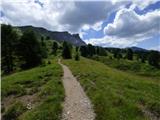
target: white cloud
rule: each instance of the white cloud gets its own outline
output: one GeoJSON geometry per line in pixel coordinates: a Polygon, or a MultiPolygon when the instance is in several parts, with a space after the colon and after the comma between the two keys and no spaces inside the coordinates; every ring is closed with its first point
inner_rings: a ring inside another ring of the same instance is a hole
{"type": "Polygon", "coordinates": [[[102,29],[102,26],[103,22],[101,21],[96,23],[90,28],[92,28],[96,31],[98,31],[102,29]]]}
{"type": "Polygon", "coordinates": [[[149,49],[151,50],[155,50],[160,51],[160,40],[158,44],[158,45],[150,47],[149,49]]]}
{"type": "Polygon", "coordinates": [[[158,21],[160,21],[160,11],[158,10],[140,16],[132,10],[137,6],[141,9],[143,9],[150,4],[155,3],[155,1],[150,1],[148,0],[144,2],[138,2],[138,0],[134,1],[129,10],[123,7],[131,1],[121,1],[117,0],[111,1],[99,1],[101,2],[93,1],[84,2],[76,1],[68,0],[70,1],[64,0],[60,1],[56,0],[57,1],[51,0],[38,0],[44,5],[42,6],[34,0],[2,0],[1,7],[2,12],[3,10],[4,16],[0,18],[0,23],[8,23],[19,26],[24,25],[31,25],[39,27],[43,27],[50,30],[60,31],[79,32],[81,37],[82,37],[87,33],[83,32],[91,28],[97,31],[101,30],[102,28],[103,21],[107,18],[110,13],[114,11],[118,11],[115,18],[114,22],[110,24],[105,27],[105,33],[108,33],[105,37],[97,39],[90,39],[85,41],[92,43],[96,45],[104,45],[102,46],[112,45],[122,47],[134,45],[144,40],[152,37],[154,33],[158,33],[157,32],[159,25],[158,21]]]}
{"type": "Polygon", "coordinates": [[[151,38],[152,37],[145,36],[141,37],[143,36],[138,36],[123,38],[118,37],[114,36],[109,36],[107,35],[101,38],[96,38],[86,39],[85,41],[86,43],[90,43],[94,45],[106,47],[112,47],[110,46],[118,47],[122,48],[130,46],[135,46],[139,43],[143,41],[151,38]]]}
{"type": "Polygon", "coordinates": [[[55,11],[54,9],[56,9],[57,6],[52,6],[52,10],[47,7],[48,6],[50,6],[50,4],[45,4],[44,7],[42,7],[38,4],[33,1],[30,0],[28,3],[24,2],[20,2],[14,3],[10,2],[12,0],[8,1],[3,1],[2,4],[2,10],[4,14],[5,23],[6,22],[13,25],[31,25],[44,27],[51,30],[55,29],[60,30],[64,27],[60,26],[57,20],[60,15],[60,13],[59,11],[55,11]],[[53,9],[54,11],[53,13],[52,11],[53,9]]]}
{"type": "Polygon", "coordinates": [[[139,0],[134,0],[133,3],[134,5],[135,3],[135,7],[136,6],[140,9],[142,10],[151,4],[153,4],[157,2],[159,0],[147,0],[143,1],[139,0]]]}
{"type": "Polygon", "coordinates": [[[112,3],[115,4],[119,2],[126,1],[133,3],[132,4],[132,8],[136,7],[136,6],[140,9],[142,10],[151,4],[153,4],[157,2],[159,0],[144,0],[146,1],[138,0],[112,0],[112,3]]]}
{"type": "Polygon", "coordinates": [[[71,32],[79,32],[82,27],[84,26],[88,26],[96,30],[102,29],[101,28],[101,22],[106,19],[106,18],[112,11],[117,10],[121,5],[122,7],[124,2],[113,4],[109,1],[99,1],[101,2],[94,1],[90,2],[70,1],[58,1],[46,0],[44,1],[40,0],[36,0],[37,2],[34,0],[26,0],[22,1],[18,0],[14,1],[15,0],[2,0],[1,7],[5,17],[1,18],[1,22],[3,22],[4,21],[13,25],[31,25],[44,27],[48,29],[53,30],[62,31],[67,30],[71,32]],[[37,3],[40,2],[41,4],[37,3]]]}
{"type": "Polygon", "coordinates": [[[149,39],[153,38],[154,36],[159,34],[160,30],[160,10],[156,10],[151,12],[149,12],[144,15],[139,15],[136,13],[131,9],[128,9],[124,8],[120,10],[119,10],[116,15],[114,20],[113,23],[108,24],[104,29],[105,37],[104,37],[100,39],[91,39],[87,41],[94,43],[92,44],[100,44],[104,46],[111,45],[118,47],[134,46],[143,41],[149,39]]]}
{"type": "Polygon", "coordinates": [[[98,31],[102,29],[102,26],[103,22],[101,21],[99,22],[94,23],[96,24],[90,25],[86,24],[82,26],[82,30],[86,31],[90,29],[92,29],[96,31],[98,31]]]}
{"type": "Polygon", "coordinates": [[[118,11],[114,20],[114,22],[109,24],[105,27],[104,32],[109,35],[117,36],[121,37],[132,36],[147,33],[145,32],[153,34],[154,33],[158,33],[158,32],[160,28],[160,10],[158,10],[151,12],[146,13],[148,14],[143,15],[139,15],[132,10],[130,9],[126,9],[126,8],[124,9],[120,9],[122,10],[118,11]]]}

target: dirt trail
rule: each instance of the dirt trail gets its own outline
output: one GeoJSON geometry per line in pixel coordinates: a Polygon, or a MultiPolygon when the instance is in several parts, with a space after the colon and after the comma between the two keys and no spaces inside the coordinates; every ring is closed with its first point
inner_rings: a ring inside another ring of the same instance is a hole
{"type": "Polygon", "coordinates": [[[63,84],[65,89],[66,99],[65,97],[64,107],[63,111],[62,120],[94,120],[95,116],[94,112],[92,108],[91,102],[90,101],[83,90],[80,84],[72,74],[72,73],[67,66],[63,65],[59,59],[58,63],[62,66],[64,73],[63,80],[63,84]]]}

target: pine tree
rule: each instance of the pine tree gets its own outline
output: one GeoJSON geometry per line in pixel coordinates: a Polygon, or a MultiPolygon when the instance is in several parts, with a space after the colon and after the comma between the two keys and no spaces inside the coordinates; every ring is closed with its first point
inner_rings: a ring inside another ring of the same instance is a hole
{"type": "Polygon", "coordinates": [[[23,62],[22,66],[21,64],[22,69],[26,69],[37,66],[38,65],[42,63],[42,53],[41,46],[36,37],[36,36],[33,31],[29,30],[28,30],[24,32],[20,40],[18,47],[18,52],[19,50],[18,54],[20,57],[20,58],[23,62]]]}
{"type": "Polygon", "coordinates": [[[88,56],[91,57],[96,53],[95,51],[95,47],[90,44],[88,44],[88,56]]]}
{"type": "Polygon", "coordinates": [[[81,56],[86,57],[87,57],[88,53],[88,49],[87,46],[81,46],[80,48],[81,56]]]}
{"type": "Polygon", "coordinates": [[[57,42],[53,42],[52,48],[52,52],[55,56],[57,54],[58,44],[57,42]]]}
{"type": "Polygon", "coordinates": [[[72,49],[70,44],[65,41],[64,40],[63,44],[62,57],[65,59],[71,59],[72,57],[72,50],[70,49],[72,49]]]}
{"type": "Polygon", "coordinates": [[[41,50],[42,56],[43,58],[47,58],[48,54],[47,52],[47,48],[46,44],[44,40],[44,37],[42,35],[41,40],[41,50]]]}
{"type": "Polygon", "coordinates": [[[13,71],[14,64],[15,54],[15,50],[16,52],[15,47],[16,46],[18,39],[18,35],[14,29],[13,31],[13,28],[9,25],[2,25],[1,28],[2,33],[1,34],[1,51],[2,55],[1,53],[2,66],[1,66],[3,71],[5,72],[3,73],[9,73],[13,71]]]}
{"type": "Polygon", "coordinates": [[[150,51],[148,59],[148,62],[149,64],[158,68],[159,67],[160,59],[160,53],[157,51],[152,51],[154,50],[150,51]]]}
{"type": "Polygon", "coordinates": [[[128,48],[130,49],[127,49],[126,59],[127,58],[129,60],[133,60],[133,53],[132,49],[128,48]]]}
{"type": "Polygon", "coordinates": [[[78,61],[80,60],[79,47],[76,47],[75,60],[78,61]]]}

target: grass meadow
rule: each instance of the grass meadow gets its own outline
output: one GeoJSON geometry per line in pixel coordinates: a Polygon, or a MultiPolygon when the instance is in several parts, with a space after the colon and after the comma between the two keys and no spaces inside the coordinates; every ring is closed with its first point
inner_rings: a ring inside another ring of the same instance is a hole
{"type": "Polygon", "coordinates": [[[96,120],[115,120],[119,119],[124,120],[143,120],[158,119],[160,116],[160,96],[159,98],[160,90],[159,92],[160,84],[160,79],[140,76],[132,73],[122,71],[112,68],[111,68],[104,64],[93,60],[86,59],[81,57],[81,61],[67,60],[63,60],[63,63],[67,65],[71,69],[73,73],[77,78],[83,87],[85,91],[91,100],[96,114],[96,120]]]}
{"type": "Polygon", "coordinates": [[[8,120],[14,119],[15,120],[60,120],[61,118],[62,107],[62,103],[64,99],[64,89],[62,83],[61,78],[63,74],[62,68],[58,65],[57,60],[52,60],[50,64],[43,65],[32,69],[20,72],[15,73],[11,75],[4,77],[2,77],[2,108],[2,115],[3,119],[8,120]]]}

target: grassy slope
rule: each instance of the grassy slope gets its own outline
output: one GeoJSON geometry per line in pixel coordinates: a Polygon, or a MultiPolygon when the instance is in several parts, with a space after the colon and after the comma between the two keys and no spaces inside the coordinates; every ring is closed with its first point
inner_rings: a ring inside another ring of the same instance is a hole
{"type": "Polygon", "coordinates": [[[10,96],[14,96],[13,101],[12,99],[12,104],[6,105],[8,106],[3,106],[3,114],[6,114],[7,118],[10,117],[9,119],[15,117],[15,119],[20,118],[18,119],[25,120],[56,120],[60,119],[62,108],[61,104],[64,98],[64,90],[61,82],[62,70],[55,60],[51,64],[44,66],[38,67],[28,70],[21,72],[16,73],[2,78],[2,104],[6,99],[12,97],[10,96]],[[36,105],[34,108],[30,110],[26,109],[28,103],[26,101],[22,102],[19,100],[23,97],[27,96],[31,96],[35,94],[36,98],[34,101],[35,101],[36,105]]]}
{"type": "Polygon", "coordinates": [[[94,56],[93,59],[101,62],[111,67],[121,70],[128,72],[133,72],[135,75],[135,73],[142,76],[152,77],[156,78],[160,78],[160,70],[152,66],[151,66],[147,63],[141,63],[140,61],[134,60],[131,61],[126,59],[122,59],[118,60],[113,58],[114,59],[111,59],[107,56],[94,56]]]}
{"type": "Polygon", "coordinates": [[[69,60],[65,60],[62,62],[69,66],[75,76],[79,79],[81,84],[90,98],[92,102],[94,105],[95,111],[97,115],[96,119],[99,120],[119,120],[117,119],[126,120],[144,120],[144,119],[148,120],[150,115],[151,116],[160,116],[160,103],[159,94],[160,82],[158,79],[154,79],[146,78],[138,76],[135,76],[131,74],[116,70],[108,67],[102,63],[91,60],[85,58],[81,58],[81,60],[77,62],[78,61],[69,60]],[[151,113],[151,115],[147,114],[149,115],[144,114],[144,111],[147,112],[151,113]]]}

